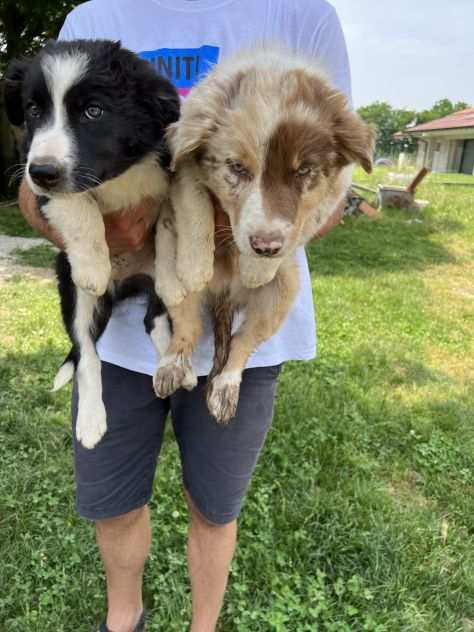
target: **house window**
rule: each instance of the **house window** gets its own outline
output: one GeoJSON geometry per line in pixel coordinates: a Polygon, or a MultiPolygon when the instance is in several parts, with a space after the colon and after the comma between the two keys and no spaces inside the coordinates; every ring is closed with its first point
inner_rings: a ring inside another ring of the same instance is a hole
{"type": "Polygon", "coordinates": [[[434,151],[437,152],[439,152],[441,149],[441,142],[436,142],[435,145],[434,151]]]}

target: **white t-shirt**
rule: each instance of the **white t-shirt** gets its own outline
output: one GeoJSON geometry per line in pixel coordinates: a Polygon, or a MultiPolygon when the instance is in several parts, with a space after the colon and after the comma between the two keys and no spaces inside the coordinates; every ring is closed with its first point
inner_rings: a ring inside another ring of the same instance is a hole
{"type": "MultiPolygon", "coordinates": [[[[287,48],[317,57],[334,84],[351,98],[350,74],[344,37],[335,9],[325,0],[91,0],[80,5],[69,14],[59,35],[60,39],[90,38],[120,40],[124,46],[147,58],[161,74],[167,76],[175,85],[183,98],[211,65],[241,49],[263,42],[283,43],[287,48]]],[[[308,360],[316,355],[316,336],[311,281],[305,254],[302,248],[297,254],[300,272],[300,290],[290,313],[277,334],[260,346],[248,361],[247,367],[270,366],[289,360],[308,360]]],[[[112,317],[98,345],[99,356],[103,360],[137,372],[153,375],[158,362],[157,354],[143,325],[145,312],[144,299],[137,298],[124,301],[115,306],[112,317]]],[[[213,342],[210,322],[206,321],[205,334],[199,342],[193,360],[197,375],[207,375],[212,364],[213,342]]]]}

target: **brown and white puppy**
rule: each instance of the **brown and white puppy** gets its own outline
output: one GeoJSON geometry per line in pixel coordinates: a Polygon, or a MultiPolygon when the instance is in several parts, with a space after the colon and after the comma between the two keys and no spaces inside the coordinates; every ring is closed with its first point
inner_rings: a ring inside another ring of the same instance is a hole
{"type": "MultiPolygon", "coordinates": [[[[188,323],[198,317],[203,288],[212,302],[227,313],[237,310],[243,311],[242,323],[232,337],[228,351],[216,350],[221,365],[213,374],[208,395],[209,410],[218,420],[226,421],[235,415],[242,372],[250,355],[256,347],[275,333],[286,318],[298,290],[298,275],[294,256],[296,248],[308,242],[326,222],[342,201],[351,182],[352,166],[357,163],[370,173],[374,143],[374,131],[350,110],[346,97],[332,87],[314,61],[278,50],[264,49],[237,56],[218,65],[190,94],[183,106],[180,120],[171,127],[170,139],[176,176],[172,191],[177,237],[177,289],[163,292],[158,278],[158,289],[168,305],[175,304],[187,314],[188,323]],[[229,217],[231,244],[214,252],[214,206],[221,207],[229,217]],[[190,222],[194,229],[192,241],[186,240],[189,230],[190,222]]],[[[164,395],[179,386],[180,372],[175,367],[186,365],[196,340],[186,335],[181,342],[176,339],[162,360],[157,377],[156,389],[164,395]]]]}

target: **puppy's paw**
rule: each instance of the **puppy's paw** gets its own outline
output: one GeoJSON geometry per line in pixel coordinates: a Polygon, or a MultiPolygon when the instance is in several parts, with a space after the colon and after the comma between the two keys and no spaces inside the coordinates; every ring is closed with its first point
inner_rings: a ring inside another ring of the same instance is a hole
{"type": "Polygon", "coordinates": [[[154,378],[154,389],[157,396],[161,398],[165,398],[170,396],[180,388],[184,388],[191,391],[197,384],[197,378],[193,370],[190,357],[182,353],[178,353],[162,357],[159,366],[154,378]]]}
{"type": "Polygon", "coordinates": [[[95,296],[102,296],[107,290],[111,275],[111,264],[109,260],[103,262],[99,265],[95,265],[91,262],[85,262],[83,259],[79,261],[74,259],[71,262],[72,278],[75,285],[86,292],[95,296]]]}
{"type": "Polygon", "coordinates": [[[94,448],[104,435],[107,429],[106,412],[102,400],[96,401],[86,400],[82,405],[79,399],[79,406],[76,424],[76,435],[77,439],[85,448],[90,449],[94,448]]]}
{"type": "Polygon", "coordinates": [[[206,288],[213,276],[214,270],[214,253],[212,251],[208,253],[200,253],[198,260],[194,261],[187,260],[183,261],[178,260],[177,267],[177,274],[187,292],[200,292],[206,288]]]}
{"type": "Polygon", "coordinates": [[[209,411],[214,418],[220,423],[228,423],[236,414],[239,398],[241,378],[241,373],[232,371],[224,372],[214,378],[211,382],[207,395],[207,402],[209,411]]]}
{"type": "Polygon", "coordinates": [[[173,307],[178,305],[185,299],[187,292],[183,284],[177,279],[171,283],[161,279],[155,281],[155,291],[167,307],[173,307]]]}
{"type": "Polygon", "coordinates": [[[240,254],[239,263],[240,276],[242,283],[246,288],[253,289],[260,287],[269,283],[273,280],[281,264],[281,259],[267,258],[257,258],[252,256],[240,254]]]}

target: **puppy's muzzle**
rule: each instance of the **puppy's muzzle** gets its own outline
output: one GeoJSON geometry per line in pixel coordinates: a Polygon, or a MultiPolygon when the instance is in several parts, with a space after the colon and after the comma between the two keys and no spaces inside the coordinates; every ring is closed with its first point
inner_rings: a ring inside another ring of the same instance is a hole
{"type": "Polygon", "coordinates": [[[266,233],[260,232],[249,237],[251,247],[257,255],[267,257],[273,257],[279,254],[284,244],[284,238],[282,234],[278,232],[266,233]]]}
{"type": "Polygon", "coordinates": [[[45,190],[50,190],[57,186],[63,179],[65,173],[60,164],[52,160],[47,162],[40,162],[30,163],[28,171],[32,181],[38,186],[45,190]]]}

